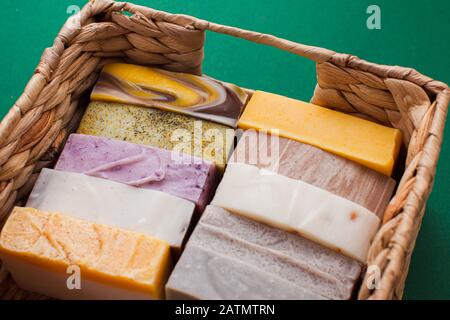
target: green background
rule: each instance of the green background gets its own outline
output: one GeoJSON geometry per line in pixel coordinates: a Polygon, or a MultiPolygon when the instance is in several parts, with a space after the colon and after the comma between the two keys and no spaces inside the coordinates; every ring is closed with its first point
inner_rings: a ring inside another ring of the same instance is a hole
{"type": "MultiPolygon", "coordinates": [[[[176,13],[185,13],[216,22],[273,34],[295,41],[328,48],[340,52],[347,52],[377,63],[412,67],[435,79],[450,83],[450,62],[448,58],[450,34],[450,0],[423,1],[417,0],[340,0],[170,0],[136,0],[133,2],[176,13]],[[372,4],[380,5],[382,21],[382,30],[369,30],[366,26],[366,8],[372,4]]],[[[51,45],[54,37],[68,16],[67,7],[72,4],[83,6],[84,0],[36,0],[32,1],[2,0],[3,15],[0,24],[0,73],[0,117],[4,116],[22,91],[38,62],[44,48],[51,45]]],[[[315,65],[306,59],[274,49],[219,35],[208,33],[207,38],[204,71],[211,76],[238,84],[245,87],[262,89],[309,101],[315,85],[315,65]]],[[[447,130],[442,151],[434,190],[428,204],[427,211],[416,246],[406,288],[405,299],[450,299],[450,200],[447,195],[450,190],[450,130],[447,130]]]]}

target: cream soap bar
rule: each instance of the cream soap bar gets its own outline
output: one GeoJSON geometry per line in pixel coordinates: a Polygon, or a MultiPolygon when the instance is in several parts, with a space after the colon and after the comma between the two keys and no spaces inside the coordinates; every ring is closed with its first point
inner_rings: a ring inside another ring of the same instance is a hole
{"type": "Polygon", "coordinates": [[[43,169],[27,202],[27,206],[41,210],[52,212],[60,212],[81,219],[147,234],[166,241],[175,249],[179,250],[182,245],[194,211],[194,203],[159,191],[136,188],[112,181],[76,173],[64,172],[48,169],[43,169]]]}
{"type": "Polygon", "coordinates": [[[244,132],[232,156],[230,161],[243,163],[270,170],[293,179],[301,180],[359,204],[382,217],[393,193],[396,183],[393,179],[352,161],[303,143],[258,131],[250,129],[244,132]]]}
{"type": "Polygon", "coordinates": [[[166,286],[166,295],[168,299],[229,299],[236,300],[251,299],[286,300],[309,299],[350,299],[361,273],[362,266],[358,262],[299,236],[231,213],[215,206],[208,206],[186,247],[166,286]]]}
{"type": "Polygon", "coordinates": [[[184,115],[152,108],[101,102],[92,102],[87,108],[77,133],[107,137],[139,144],[143,144],[195,156],[216,164],[219,169],[223,171],[232,150],[235,130],[220,124],[184,115]]]}
{"type": "Polygon", "coordinates": [[[245,164],[230,163],[213,199],[212,204],[261,222],[289,231],[293,231],[311,240],[342,253],[361,262],[365,262],[371,241],[379,226],[380,220],[376,215],[360,205],[304,182],[300,180],[296,180],[245,164]]]}
{"type": "Polygon", "coordinates": [[[238,126],[244,129],[253,128],[257,129],[278,130],[280,136],[309,144],[364,165],[390,177],[401,145],[401,132],[397,129],[387,127],[362,119],[332,110],[289,98],[269,93],[257,91],[252,97],[246,107],[244,112],[239,121],[238,126]]]}
{"type": "Polygon", "coordinates": [[[219,82],[205,76],[197,76],[189,74],[172,72],[143,66],[119,63],[105,66],[91,95],[92,101],[99,101],[123,103],[155,108],[184,114],[234,127],[236,127],[237,122],[248,96],[243,90],[234,85],[219,82]]]}
{"type": "Polygon", "coordinates": [[[68,140],[55,167],[56,170],[82,173],[92,176],[112,180],[134,186],[168,193],[195,203],[199,215],[211,200],[218,182],[218,172],[213,164],[191,156],[181,155],[176,156],[171,151],[106,138],[86,135],[72,134],[68,140]]]}
{"type": "Polygon", "coordinates": [[[0,235],[0,257],[16,282],[22,289],[59,299],[164,299],[164,286],[171,267],[169,245],[165,242],[146,235],[80,220],[61,214],[42,211],[30,208],[17,208],[13,210],[0,235]],[[79,282],[75,279],[79,275],[79,282]]]}

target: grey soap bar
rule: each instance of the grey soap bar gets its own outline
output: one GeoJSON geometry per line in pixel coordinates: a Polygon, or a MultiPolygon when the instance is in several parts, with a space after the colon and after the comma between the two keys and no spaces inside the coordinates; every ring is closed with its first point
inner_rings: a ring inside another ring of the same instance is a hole
{"type": "Polygon", "coordinates": [[[395,188],[395,180],[359,164],[309,145],[289,139],[273,136],[254,130],[247,130],[243,134],[233,154],[230,161],[248,164],[276,172],[282,175],[308,183],[359,204],[373,212],[381,218],[389,202],[395,188]]]}
{"type": "Polygon", "coordinates": [[[360,275],[362,267],[360,263],[301,237],[228,212],[215,206],[208,206],[192,236],[166,287],[167,299],[321,299],[350,299],[360,275]]]}
{"type": "Polygon", "coordinates": [[[192,244],[186,248],[176,270],[172,275],[166,287],[166,298],[170,300],[257,300],[268,299],[272,300],[279,299],[283,300],[296,299],[316,300],[325,298],[293,284],[280,277],[272,275],[244,262],[204,249],[192,244]]]}

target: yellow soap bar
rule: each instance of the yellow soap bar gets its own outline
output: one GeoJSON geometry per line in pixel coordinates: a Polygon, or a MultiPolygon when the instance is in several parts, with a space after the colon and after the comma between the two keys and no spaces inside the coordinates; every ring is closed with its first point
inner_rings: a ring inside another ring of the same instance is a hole
{"type": "Polygon", "coordinates": [[[266,129],[283,137],[309,144],[366,166],[390,177],[401,145],[401,132],[397,129],[387,127],[356,117],[318,106],[278,95],[264,92],[256,91],[252,97],[238,123],[238,127],[244,129],[266,129]]]}
{"type": "Polygon", "coordinates": [[[0,235],[0,257],[16,281],[23,289],[62,299],[162,299],[164,295],[164,287],[171,265],[169,244],[161,240],[142,234],[76,219],[62,214],[46,212],[30,208],[22,208],[16,207],[7,221],[0,235]],[[67,283],[69,266],[77,266],[80,271],[80,290],[69,290],[67,283]]]}

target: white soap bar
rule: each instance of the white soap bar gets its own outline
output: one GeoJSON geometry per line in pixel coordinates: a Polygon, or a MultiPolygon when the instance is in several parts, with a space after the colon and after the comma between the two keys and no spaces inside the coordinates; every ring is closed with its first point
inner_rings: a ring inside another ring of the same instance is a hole
{"type": "Polygon", "coordinates": [[[189,226],[195,206],[192,202],[158,191],[133,187],[112,181],[76,173],[65,172],[48,169],[43,169],[27,202],[27,206],[45,211],[64,213],[80,219],[142,233],[158,238],[167,242],[175,249],[180,249],[189,226]]]}
{"type": "Polygon", "coordinates": [[[380,220],[376,215],[360,205],[304,182],[273,173],[250,165],[233,163],[228,165],[223,179],[218,188],[212,204],[253,219],[284,230],[296,232],[309,239],[365,263],[371,241],[379,226],[380,220]]]}

